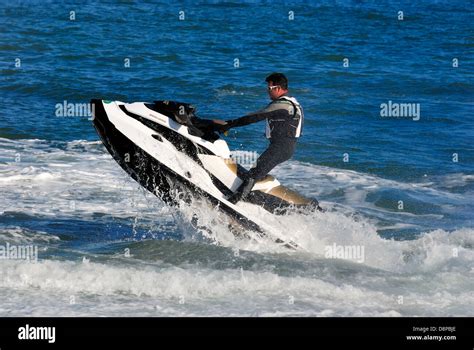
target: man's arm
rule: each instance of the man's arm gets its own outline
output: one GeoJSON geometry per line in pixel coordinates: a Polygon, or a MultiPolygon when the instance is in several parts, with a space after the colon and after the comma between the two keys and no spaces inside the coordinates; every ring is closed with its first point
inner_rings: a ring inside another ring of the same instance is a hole
{"type": "Polygon", "coordinates": [[[273,112],[255,112],[233,120],[228,120],[227,123],[230,127],[238,127],[247,125],[262,121],[268,117],[272,116],[273,112]]]}
{"type": "Polygon", "coordinates": [[[293,115],[293,106],[285,102],[280,102],[278,103],[270,103],[267,107],[260,111],[245,115],[245,116],[232,120],[225,121],[219,120],[214,120],[214,124],[218,132],[225,132],[231,128],[243,126],[262,121],[268,118],[286,118],[289,116],[293,115]]]}
{"type": "Polygon", "coordinates": [[[292,115],[293,106],[289,106],[286,102],[270,103],[266,108],[260,111],[246,115],[237,119],[227,121],[228,128],[243,126],[258,122],[268,118],[276,118],[280,117],[285,118],[292,115]]]}

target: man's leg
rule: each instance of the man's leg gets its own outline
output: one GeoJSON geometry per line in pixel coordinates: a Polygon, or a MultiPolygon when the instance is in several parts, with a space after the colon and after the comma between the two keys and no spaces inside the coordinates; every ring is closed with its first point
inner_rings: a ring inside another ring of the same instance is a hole
{"type": "Polygon", "coordinates": [[[263,152],[257,160],[257,164],[254,168],[250,169],[243,180],[243,182],[239,187],[234,194],[230,196],[228,200],[232,203],[236,203],[240,200],[245,198],[251,191],[256,181],[263,179],[275,166],[291,158],[294,152],[296,141],[290,140],[287,142],[275,143],[271,143],[269,147],[263,152]]]}

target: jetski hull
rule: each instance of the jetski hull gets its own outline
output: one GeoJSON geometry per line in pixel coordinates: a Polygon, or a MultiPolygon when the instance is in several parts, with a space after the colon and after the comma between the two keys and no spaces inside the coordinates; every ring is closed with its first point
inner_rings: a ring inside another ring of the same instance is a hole
{"type": "MultiPolygon", "coordinates": [[[[220,206],[220,209],[226,212],[239,222],[244,228],[258,231],[262,231],[259,226],[238,213],[201,189],[186,178],[182,176],[165,165],[138,146],[116,128],[109,119],[105,111],[104,106],[101,100],[92,100],[94,111],[94,125],[106,148],[120,166],[136,181],[143,187],[160,198],[169,205],[173,206],[178,205],[185,193],[190,191],[192,195],[199,197],[206,197],[214,206],[220,206]]],[[[160,136],[155,136],[158,142],[160,136]]]]}

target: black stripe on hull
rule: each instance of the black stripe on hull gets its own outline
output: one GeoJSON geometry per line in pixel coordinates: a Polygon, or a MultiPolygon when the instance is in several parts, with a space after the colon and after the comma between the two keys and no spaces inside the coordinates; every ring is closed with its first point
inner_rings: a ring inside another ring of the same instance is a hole
{"type": "Polygon", "coordinates": [[[136,145],[118,130],[115,127],[109,120],[107,116],[101,100],[92,100],[94,107],[94,125],[105,146],[109,152],[117,162],[130,176],[142,186],[160,198],[169,205],[176,206],[179,204],[171,194],[176,188],[185,194],[190,193],[197,197],[203,197],[210,201],[216,207],[236,220],[246,229],[259,232],[260,236],[265,237],[266,235],[259,226],[222,202],[211,196],[189,181],[161,163],[146,152],[136,145]]]}

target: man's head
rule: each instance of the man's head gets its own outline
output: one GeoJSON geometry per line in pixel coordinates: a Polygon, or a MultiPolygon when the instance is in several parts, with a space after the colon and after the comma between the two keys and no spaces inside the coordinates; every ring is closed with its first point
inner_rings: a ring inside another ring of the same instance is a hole
{"type": "Polygon", "coordinates": [[[267,87],[269,96],[272,100],[276,100],[277,99],[288,92],[288,80],[284,74],[280,73],[273,73],[266,77],[265,81],[266,81],[268,86],[267,87]]]}

